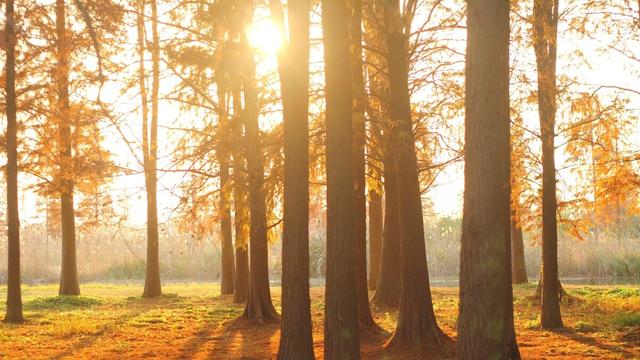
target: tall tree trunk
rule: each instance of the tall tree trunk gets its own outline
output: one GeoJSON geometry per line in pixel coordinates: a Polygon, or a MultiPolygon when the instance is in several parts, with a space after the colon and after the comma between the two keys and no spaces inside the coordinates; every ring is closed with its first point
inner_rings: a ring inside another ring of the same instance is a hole
{"type": "MultiPolygon", "coordinates": [[[[234,152],[233,156],[234,166],[233,178],[234,206],[235,248],[235,258],[236,264],[235,281],[234,302],[239,304],[247,301],[249,281],[249,261],[248,257],[249,235],[249,215],[248,192],[245,155],[242,146],[234,146],[234,152]]],[[[236,138],[241,139],[243,135],[241,133],[236,135],[236,138]]]]}
{"type": "Polygon", "coordinates": [[[524,249],[523,231],[521,225],[511,217],[511,243],[512,249],[511,248],[512,271],[512,284],[524,284],[528,283],[528,279],[525,260],[524,249]]]}
{"type": "Polygon", "coordinates": [[[22,307],[20,266],[20,229],[18,195],[17,132],[17,113],[15,84],[16,80],[15,48],[16,44],[16,31],[13,0],[6,0],[5,5],[5,13],[6,17],[5,28],[6,64],[5,69],[6,73],[6,114],[7,118],[6,141],[7,166],[6,170],[7,182],[7,216],[8,238],[7,289],[7,303],[4,321],[10,323],[20,323],[24,321],[22,307]]]}
{"type": "Polygon", "coordinates": [[[384,9],[391,99],[391,124],[398,130],[397,179],[398,198],[400,206],[399,210],[401,241],[401,289],[400,306],[396,330],[387,345],[391,347],[402,347],[407,345],[430,346],[438,346],[449,340],[437,325],[432,302],[427,264],[422,208],[415,143],[412,126],[410,97],[408,81],[409,66],[408,61],[408,36],[405,32],[404,23],[401,17],[399,0],[394,0],[384,9]]]}
{"type": "Polygon", "coordinates": [[[458,327],[458,359],[520,359],[516,341],[513,320],[513,301],[511,281],[510,213],[511,191],[509,92],[509,1],[475,0],[468,2],[466,73],[465,164],[465,182],[463,220],[461,243],[460,300],[458,327]]]}
{"type": "Polygon", "coordinates": [[[259,323],[278,321],[279,317],[272,303],[270,291],[268,260],[268,252],[266,198],[266,192],[264,186],[264,169],[261,139],[258,118],[258,98],[255,74],[255,66],[252,51],[246,46],[244,59],[247,63],[243,79],[245,108],[245,136],[249,189],[250,225],[250,251],[249,255],[250,265],[250,278],[248,298],[244,312],[245,317],[259,323]]]}
{"type": "Polygon", "coordinates": [[[399,209],[397,179],[397,131],[391,123],[390,108],[390,94],[387,59],[382,54],[388,53],[385,40],[384,27],[384,6],[374,2],[366,17],[368,49],[374,49],[367,51],[368,62],[372,64],[369,78],[373,102],[378,105],[373,111],[377,110],[377,126],[383,130],[382,138],[378,142],[378,151],[382,151],[381,158],[384,179],[383,186],[384,196],[383,200],[384,212],[380,264],[377,268],[378,277],[373,302],[379,306],[397,308],[400,301],[400,275],[401,269],[399,265],[400,253],[400,246],[399,209]]]}
{"type": "Polygon", "coordinates": [[[370,262],[369,269],[368,288],[371,292],[375,290],[379,278],[382,250],[383,215],[382,206],[382,197],[378,190],[370,189],[368,197],[369,197],[369,256],[370,262]]]}
{"type": "MultiPolygon", "coordinates": [[[[159,74],[160,52],[159,45],[157,0],[150,0],[151,12],[152,46],[151,50],[152,60],[152,83],[151,106],[151,116],[150,127],[148,127],[146,116],[143,120],[143,132],[144,162],[145,181],[147,204],[147,242],[146,271],[143,297],[150,298],[161,296],[161,289],[159,255],[159,240],[157,198],[157,146],[159,99],[159,74]]],[[[144,16],[144,5],[140,5],[141,10],[139,16],[144,16]]],[[[144,24],[144,17],[137,22],[144,24]]],[[[141,67],[142,72],[145,69],[141,67]]]]}
{"type": "Polygon", "coordinates": [[[352,114],[352,81],[351,68],[348,60],[350,56],[347,6],[345,1],[337,0],[322,0],[322,20],[325,64],[326,102],[326,127],[327,131],[326,148],[327,192],[327,260],[325,298],[324,358],[328,360],[339,359],[360,359],[359,343],[358,308],[356,300],[356,279],[354,262],[355,234],[353,217],[354,213],[354,199],[352,157],[345,154],[352,154],[353,125],[352,114]]]}
{"type": "MultiPolygon", "coordinates": [[[[219,107],[218,113],[219,117],[218,124],[218,129],[220,136],[220,140],[217,153],[220,166],[220,192],[219,205],[221,241],[221,295],[234,294],[235,267],[234,260],[234,247],[232,237],[231,210],[231,181],[229,171],[229,154],[228,149],[229,129],[226,93],[221,83],[218,83],[217,88],[219,107]]],[[[234,175],[236,170],[234,165],[234,175]]]]}
{"type": "Polygon", "coordinates": [[[58,128],[60,159],[60,191],[62,238],[62,258],[59,294],[75,296],[80,294],[77,270],[74,200],[74,184],[70,106],[69,95],[69,64],[70,48],[66,25],[66,12],[64,0],[56,0],[56,14],[57,54],[56,78],[58,97],[58,128]]]}
{"type": "Polygon", "coordinates": [[[362,11],[363,5],[361,0],[348,0],[350,14],[348,23],[350,39],[353,103],[352,117],[353,127],[352,163],[354,195],[355,199],[353,216],[354,222],[355,242],[354,253],[355,261],[356,293],[358,309],[358,321],[361,330],[374,329],[378,328],[372,316],[369,304],[367,277],[367,247],[366,243],[367,233],[367,209],[366,190],[365,139],[366,135],[365,114],[366,99],[365,92],[363,55],[362,46],[362,11]]]}
{"type": "Polygon", "coordinates": [[[557,87],[556,82],[557,42],[557,31],[559,11],[559,0],[534,0],[534,15],[533,40],[537,66],[538,78],[538,101],[542,146],[543,186],[542,214],[543,220],[542,243],[543,276],[541,326],[545,329],[553,329],[563,327],[560,308],[557,249],[557,210],[555,154],[555,124],[557,87]]]}
{"type": "MultiPolygon", "coordinates": [[[[278,54],[278,64],[282,93],[284,128],[284,204],[282,258],[282,314],[280,343],[277,358],[296,360],[314,359],[309,288],[309,132],[308,118],[309,98],[309,52],[310,0],[289,0],[288,5],[288,17],[289,41],[278,54]]],[[[284,16],[280,0],[270,0],[272,16],[284,35],[284,16]]]]}

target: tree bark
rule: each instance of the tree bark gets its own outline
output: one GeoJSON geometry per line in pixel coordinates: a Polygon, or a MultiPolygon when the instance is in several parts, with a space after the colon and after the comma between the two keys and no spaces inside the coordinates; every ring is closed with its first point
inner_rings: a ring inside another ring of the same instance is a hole
{"type": "Polygon", "coordinates": [[[412,126],[410,97],[408,81],[409,66],[408,61],[408,36],[405,31],[400,12],[399,0],[394,0],[384,8],[391,101],[391,123],[398,130],[397,179],[397,186],[399,205],[399,219],[401,238],[401,296],[397,327],[387,347],[421,346],[436,347],[449,342],[449,338],[442,332],[436,322],[431,295],[426,255],[422,206],[415,143],[412,126]]]}
{"type": "Polygon", "coordinates": [[[62,257],[59,295],[65,295],[76,296],[80,294],[77,270],[74,198],[74,186],[71,123],[71,117],[69,95],[69,64],[70,48],[66,25],[66,12],[64,0],[56,0],[56,17],[57,49],[56,79],[58,96],[58,128],[60,159],[60,190],[61,212],[62,242],[62,257]]]}
{"type": "Polygon", "coordinates": [[[382,250],[383,215],[382,208],[382,196],[375,190],[369,190],[369,257],[370,261],[369,270],[368,288],[371,292],[375,290],[379,278],[382,250]]]}
{"type": "Polygon", "coordinates": [[[362,43],[362,11],[363,5],[361,0],[349,0],[348,4],[350,13],[348,25],[350,38],[353,103],[352,115],[353,129],[352,161],[354,194],[355,198],[354,207],[354,217],[355,247],[354,247],[356,286],[356,293],[358,309],[358,320],[360,329],[365,330],[378,328],[372,316],[369,304],[367,277],[367,247],[366,243],[367,233],[367,207],[366,192],[365,139],[366,135],[365,114],[366,99],[365,94],[364,71],[362,43]]]}
{"type": "Polygon", "coordinates": [[[543,277],[541,325],[544,329],[554,329],[563,327],[560,308],[558,272],[557,245],[558,238],[557,231],[557,199],[556,194],[555,139],[556,95],[557,30],[559,11],[559,0],[534,0],[534,15],[533,40],[536,59],[538,78],[538,102],[542,144],[543,190],[542,211],[543,222],[542,241],[543,277]]]}
{"type": "Polygon", "coordinates": [[[510,210],[511,196],[509,76],[509,1],[475,0],[468,2],[466,73],[465,130],[465,183],[462,236],[461,244],[460,299],[458,327],[458,359],[520,359],[516,341],[513,320],[513,301],[511,281],[510,210]]]}
{"type": "MultiPolygon", "coordinates": [[[[219,120],[218,127],[220,135],[220,140],[217,153],[220,167],[220,190],[219,207],[221,242],[221,295],[234,294],[235,267],[234,260],[234,247],[232,237],[231,210],[231,181],[229,171],[229,156],[227,139],[229,134],[229,123],[227,107],[226,91],[220,83],[217,86],[219,106],[219,120]]],[[[234,162],[234,177],[236,171],[234,162]]]]}
{"type": "MultiPolygon", "coordinates": [[[[152,47],[151,51],[152,59],[152,83],[151,106],[151,116],[150,127],[147,127],[146,118],[143,122],[143,135],[145,183],[147,200],[147,246],[145,283],[142,297],[149,298],[159,297],[162,293],[161,288],[159,254],[159,238],[157,200],[157,146],[158,128],[159,96],[160,56],[158,28],[158,13],[156,0],[150,0],[151,10],[152,47]],[[148,139],[145,144],[145,137],[148,139]]],[[[144,5],[141,5],[141,15],[144,16],[144,5]]]]}
{"type": "Polygon", "coordinates": [[[22,308],[20,262],[20,230],[18,188],[17,129],[16,82],[16,65],[15,61],[16,31],[14,4],[14,0],[6,0],[5,5],[5,13],[6,17],[5,28],[6,64],[5,68],[6,80],[6,114],[7,118],[6,141],[7,167],[6,166],[7,192],[8,261],[7,266],[7,303],[4,321],[10,323],[22,323],[24,320],[22,308]]]}
{"type": "Polygon", "coordinates": [[[399,209],[397,179],[397,130],[391,125],[390,106],[390,95],[387,59],[382,54],[388,53],[385,41],[384,26],[384,7],[373,2],[371,12],[367,13],[368,48],[373,50],[368,51],[368,62],[373,63],[370,79],[372,99],[378,105],[376,109],[378,113],[377,126],[383,130],[382,137],[378,143],[378,149],[382,151],[381,158],[383,173],[384,211],[380,265],[377,269],[378,278],[374,295],[372,302],[379,306],[393,308],[397,308],[400,301],[400,233],[398,213],[399,209]]]}
{"type": "Polygon", "coordinates": [[[528,283],[528,279],[525,260],[524,250],[523,231],[521,226],[512,217],[511,222],[511,242],[512,250],[511,248],[512,258],[512,284],[524,284],[528,283]]]}
{"type": "MultiPolygon", "coordinates": [[[[310,0],[289,0],[288,5],[288,17],[289,41],[278,54],[278,67],[282,92],[284,127],[284,204],[282,262],[282,314],[280,343],[277,358],[296,360],[314,359],[309,288],[309,132],[308,118],[309,98],[309,52],[310,0]]],[[[280,0],[270,0],[272,16],[284,35],[284,16],[280,0]]]]}
{"type": "Polygon", "coordinates": [[[270,289],[268,263],[268,253],[266,199],[266,192],[264,186],[264,164],[258,119],[258,101],[255,74],[255,65],[252,52],[247,47],[244,59],[247,63],[243,81],[245,101],[245,138],[249,188],[250,224],[250,251],[249,255],[250,269],[248,298],[244,312],[245,317],[258,323],[279,321],[279,317],[272,303],[270,289]]]}
{"type": "MultiPolygon", "coordinates": [[[[249,284],[249,261],[248,257],[249,237],[249,220],[248,187],[247,180],[245,154],[241,146],[234,146],[233,165],[234,170],[233,174],[234,208],[235,246],[235,259],[236,263],[235,280],[234,303],[245,303],[247,300],[249,284]]],[[[235,137],[239,139],[243,137],[241,130],[235,137]]]]}
{"type": "Polygon", "coordinates": [[[355,233],[353,217],[355,196],[353,186],[352,158],[347,154],[352,154],[353,124],[352,116],[353,104],[351,65],[348,60],[350,56],[347,6],[345,1],[337,0],[322,0],[322,20],[325,64],[326,102],[326,126],[327,132],[326,147],[327,195],[327,260],[325,298],[324,358],[328,360],[339,359],[360,359],[360,348],[358,321],[358,306],[356,300],[356,280],[354,261],[355,233]]]}

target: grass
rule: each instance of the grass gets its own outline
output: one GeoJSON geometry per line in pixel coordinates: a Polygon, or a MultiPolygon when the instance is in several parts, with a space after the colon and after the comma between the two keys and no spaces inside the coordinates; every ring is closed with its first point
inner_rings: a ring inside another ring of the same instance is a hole
{"type": "MultiPolygon", "coordinates": [[[[79,297],[57,297],[57,285],[24,286],[23,291],[24,309],[27,322],[22,325],[0,324],[0,358],[21,359],[62,358],[165,358],[270,359],[278,347],[278,323],[259,326],[236,320],[242,315],[243,305],[233,303],[231,296],[219,296],[219,285],[202,283],[192,284],[164,284],[164,295],[156,299],[144,299],[140,297],[143,288],[137,284],[83,284],[81,288],[83,295],[79,297]]],[[[536,289],[531,284],[514,287],[514,318],[521,351],[524,359],[554,358],[563,359],[607,359],[640,358],[640,287],[587,286],[566,286],[568,293],[578,299],[562,306],[565,329],[554,332],[540,330],[539,307],[524,300],[536,289]]],[[[435,312],[440,325],[446,333],[455,338],[457,323],[457,288],[433,288],[433,295],[435,312]]],[[[318,359],[322,359],[323,315],[324,304],[323,288],[312,288],[311,307],[316,355],[318,359]]],[[[362,354],[364,359],[412,359],[417,357],[409,355],[384,353],[384,338],[362,338],[362,354]]],[[[390,334],[394,330],[397,314],[393,311],[373,308],[373,314],[377,323],[390,334]]],[[[275,307],[280,309],[280,288],[274,287],[272,291],[275,307]]],[[[0,297],[5,298],[6,287],[0,287],[0,297]]],[[[0,311],[5,312],[3,302],[0,311]]]]}

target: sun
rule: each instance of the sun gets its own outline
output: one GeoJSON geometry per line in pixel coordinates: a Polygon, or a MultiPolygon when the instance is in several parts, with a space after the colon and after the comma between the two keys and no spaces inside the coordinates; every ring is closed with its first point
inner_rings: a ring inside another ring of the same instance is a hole
{"type": "Polygon", "coordinates": [[[250,45],[255,49],[266,54],[272,54],[277,52],[283,45],[283,40],[281,31],[267,18],[257,19],[249,29],[248,36],[250,45]]]}

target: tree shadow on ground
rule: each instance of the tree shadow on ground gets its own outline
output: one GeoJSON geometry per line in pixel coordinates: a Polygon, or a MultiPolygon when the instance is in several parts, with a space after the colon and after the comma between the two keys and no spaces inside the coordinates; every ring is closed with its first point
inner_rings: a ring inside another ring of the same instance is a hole
{"type": "Polygon", "coordinates": [[[624,349],[617,345],[612,345],[603,343],[597,339],[579,333],[572,329],[566,329],[564,332],[557,333],[564,337],[583,344],[595,347],[601,350],[622,355],[626,358],[635,358],[639,354],[630,352],[624,349]]]}

